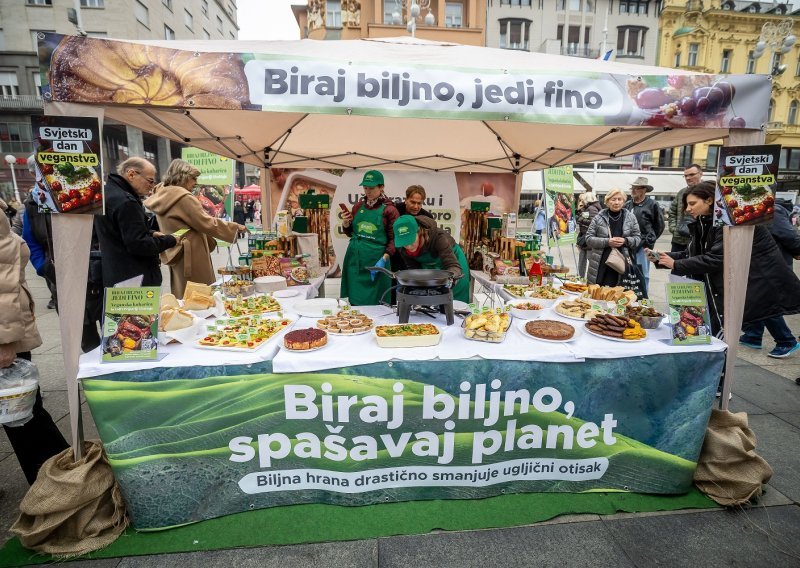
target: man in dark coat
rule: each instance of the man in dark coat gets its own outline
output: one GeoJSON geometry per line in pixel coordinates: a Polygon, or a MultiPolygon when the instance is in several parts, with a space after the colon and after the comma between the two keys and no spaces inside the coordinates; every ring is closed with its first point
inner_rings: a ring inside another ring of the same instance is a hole
{"type": "Polygon", "coordinates": [[[631,185],[631,196],[625,206],[629,211],[633,212],[639,224],[641,235],[641,244],[635,252],[635,261],[641,270],[645,279],[645,285],[649,290],[649,264],[643,249],[653,249],[657,240],[663,232],[665,227],[662,211],[659,205],[646,194],[653,191],[653,186],[649,185],[646,177],[638,176],[631,185]]]}
{"type": "MultiPolygon", "coordinates": [[[[785,358],[800,349],[800,345],[782,316],[775,317],[749,324],[743,326],[743,334],[739,340],[741,345],[755,349],[761,349],[763,334],[765,327],[776,342],[776,347],[767,355],[774,358],[785,358]]],[[[773,222],[769,226],[769,231],[776,242],[786,264],[791,270],[794,257],[800,257],[800,235],[790,221],[790,213],[793,205],[789,200],[775,199],[773,222]]]]}
{"type": "Polygon", "coordinates": [[[105,287],[111,287],[120,281],[143,275],[142,286],[160,286],[162,281],[158,254],[177,245],[176,237],[151,230],[148,226],[142,199],[150,194],[155,184],[156,169],[151,163],[141,158],[129,158],[118,165],[117,174],[109,174],[105,187],[105,215],[95,217],[95,227],[102,255],[103,282],[105,287]]]}
{"type": "Polygon", "coordinates": [[[689,243],[690,239],[690,233],[687,224],[693,220],[692,216],[686,213],[683,207],[683,197],[687,190],[696,185],[701,181],[703,173],[701,166],[697,164],[692,164],[684,170],[683,175],[687,185],[678,191],[670,206],[668,223],[669,229],[672,235],[671,248],[671,252],[675,252],[685,250],[689,243]]]}

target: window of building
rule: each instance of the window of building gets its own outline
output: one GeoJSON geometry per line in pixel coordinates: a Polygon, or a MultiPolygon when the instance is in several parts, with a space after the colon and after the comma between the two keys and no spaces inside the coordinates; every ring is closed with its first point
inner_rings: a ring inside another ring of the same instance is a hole
{"type": "Polygon", "coordinates": [[[172,0],[162,0],[162,4],[168,8],[171,12],[173,9],[172,0]]]}
{"type": "Polygon", "coordinates": [[[683,168],[687,167],[693,163],[693,155],[694,145],[686,145],[681,147],[680,146],[679,158],[679,162],[678,166],[683,168]]]}
{"type": "Polygon", "coordinates": [[[720,68],[720,73],[730,73],[730,63],[732,55],[732,49],[724,49],[722,52],[722,56],[720,68]]]}
{"type": "Polygon", "coordinates": [[[134,3],[134,10],[136,19],[142,24],[147,27],[149,27],[149,11],[147,7],[137,0],[134,3]]]}
{"type": "Polygon", "coordinates": [[[19,88],[17,74],[13,71],[2,71],[0,74],[0,94],[4,98],[11,98],[19,95],[19,88]]]}
{"type": "Polygon", "coordinates": [[[42,95],[41,73],[38,70],[33,72],[32,71],[32,75],[33,83],[35,88],[36,94],[40,99],[42,95]]]}
{"type": "Polygon", "coordinates": [[[204,16],[208,17],[208,0],[201,0],[201,11],[204,16]]]}
{"type": "MultiPolygon", "coordinates": [[[[756,59],[753,51],[749,51],[747,65],[746,69],[746,73],[751,74],[755,74],[756,63],[756,59]]],[[[800,62],[799,64],[798,71],[800,71],[800,62]]]]}
{"type": "MultiPolygon", "coordinates": [[[[795,72],[795,76],[800,76],[800,59],[799,59],[797,64],[795,72]]],[[[0,29],[0,33],[2,32],[0,29]]]]}
{"type": "Polygon", "coordinates": [[[211,38],[210,33],[204,28],[203,28],[202,33],[203,35],[203,39],[208,40],[211,38]]]}
{"type": "Polygon", "coordinates": [[[648,14],[648,0],[621,0],[619,3],[619,14],[646,15],[648,14]]]}
{"type": "Polygon", "coordinates": [[[341,0],[327,0],[326,5],[325,28],[342,28],[341,9],[341,0]]]}
{"type": "Polygon", "coordinates": [[[531,21],[526,19],[505,18],[499,20],[500,28],[500,47],[507,49],[529,50],[529,41],[530,25],[531,21]]]}
{"type": "Polygon", "coordinates": [[[569,3],[570,11],[580,11],[581,9],[581,0],[569,0],[569,3]]]}
{"type": "Polygon", "coordinates": [[[566,7],[566,0],[557,0],[556,3],[556,7],[557,11],[565,11],[566,7]]]}
{"type": "Polygon", "coordinates": [[[80,0],[81,7],[86,8],[104,8],[104,0],[80,0]]]}
{"type": "Polygon", "coordinates": [[[690,67],[694,67],[697,66],[698,55],[699,49],[699,43],[690,43],[689,45],[687,65],[690,67]]]}
{"type": "Polygon", "coordinates": [[[759,11],[759,10],[758,6],[754,5],[750,5],[752,6],[748,7],[748,13],[758,13],[759,11]]]}
{"type": "Polygon", "coordinates": [[[774,109],[775,103],[773,99],[771,99],[769,103],[768,109],[768,113],[767,122],[771,122],[773,121],[774,109]]]}
{"type": "Polygon", "coordinates": [[[220,16],[216,16],[217,24],[217,29],[219,33],[222,33],[223,31],[223,21],[221,17],[220,16]]]}
{"type": "Polygon", "coordinates": [[[531,6],[531,0],[500,0],[500,6],[506,5],[517,6],[531,6]]]}
{"type": "Polygon", "coordinates": [[[673,160],[674,148],[667,148],[659,151],[659,155],[658,164],[659,167],[673,167],[673,160]]]}
{"type": "Polygon", "coordinates": [[[383,24],[388,25],[394,25],[394,20],[393,15],[396,10],[396,6],[393,4],[392,0],[384,0],[383,9],[383,24]]]}
{"type": "Polygon", "coordinates": [[[774,72],[781,63],[781,56],[782,54],[778,51],[773,52],[770,64],[769,72],[774,72]]]}
{"type": "Polygon", "coordinates": [[[780,153],[779,168],[781,171],[790,170],[800,170],[800,148],[782,148],[780,153]]]}
{"type": "Polygon", "coordinates": [[[164,27],[164,31],[165,39],[168,40],[174,40],[175,38],[175,32],[169,26],[165,24],[164,27]]]}
{"type": "Polygon", "coordinates": [[[30,30],[32,46],[32,51],[37,52],[38,50],[38,37],[40,33],[51,33],[56,30],[30,30]]]}
{"type": "Polygon", "coordinates": [[[675,53],[673,67],[678,69],[681,65],[681,51],[680,53],[679,51],[675,53]]]}
{"type": "Polygon", "coordinates": [[[445,26],[449,28],[461,28],[463,25],[463,4],[459,2],[446,2],[445,7],[445,26]]]}
{"type": "Polygon", "coordinates": [[[798,104],[798,100],[794,100],[790,103],[787,118],[787,124],[792,125],[796,124],[797,118],[798,104]]]}
{"type": "MultiPolygon", "coordinates": [[[[623,26],[618,28],[617,47],[617,56],[630,57],[643,57],[646,33],[647,29],[639,26],[623,26]]],[[[676,67],[679,66],[679,52],[676,56],[676,67]]]]}
{"type": "Polygon", "coordinates": [[[193,17],[191,13],[187,10],[185,10],[184,13],[184,20],[186,27],[190,29],[191,31],[193,28],[193,17]]]}
{"type": "Polygon", "coordinates": [[[26,4],[28,5],[41,6],[52,6],[52,0],[26,0],[26,4]]]}
{"type": "Polygon", "coordinates": [[[719,153],[720,145],[709,145],[707,151],[706,160],[706,164],[705,169],[715,171],[717,170],[717,165],[719,153]]]}
{"type": "Polygon", "coordinates": [[[8,152],[19,153],[31,153],[33,149],[30,123],[12,123],[0,123],[0,150],[4,153],[8,152]]]}

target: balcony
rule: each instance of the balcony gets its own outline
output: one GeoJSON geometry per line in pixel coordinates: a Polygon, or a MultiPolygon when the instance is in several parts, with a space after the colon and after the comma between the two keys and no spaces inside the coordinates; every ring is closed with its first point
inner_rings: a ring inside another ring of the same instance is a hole
{"type": "Polygon", "coordinates": [[[37,95],[17,95],[13,96],[6,96],[0,97],[0,110],[41,110],[43,107],[43,99],[37,95]]]}
{"type": "Polygon", "coordinates": [[[560,50],[560,55],[574,56],[588,58],[599,58],[599,49],[590,49],[587,45],[569,44],[566,46],[562,46],[560,50]]]}
{"type": "Polygon", "coordinates": [[[785,123],[778,121],[772,121],[766,123],[765,127],[767,133],[772,134],[782,134],[785,129],[785,123]]]}

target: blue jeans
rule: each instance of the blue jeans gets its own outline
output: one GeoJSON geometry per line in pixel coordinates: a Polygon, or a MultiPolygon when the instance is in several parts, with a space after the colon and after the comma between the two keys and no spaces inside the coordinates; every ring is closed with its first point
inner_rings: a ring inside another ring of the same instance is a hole
{"type": "Polygon", "coordinates": [[[641,270],[645,280],[646,291],[647,290],[649,295],[649,264],[650,262],[647,258],[645,254],[644,248],[642,246],[637,252],[635,256],[635,262],[641,270]]]}
{"type": "Polygon", "coordinates": [[[742,329],[743,333],[743,339],[754,344],[761,344],[765,327],[776,342],[777,346],[782,347],[793,347],[797,342],[791,331],[788,327],[782,315],[767,319],[744,325],[742,329]]]}

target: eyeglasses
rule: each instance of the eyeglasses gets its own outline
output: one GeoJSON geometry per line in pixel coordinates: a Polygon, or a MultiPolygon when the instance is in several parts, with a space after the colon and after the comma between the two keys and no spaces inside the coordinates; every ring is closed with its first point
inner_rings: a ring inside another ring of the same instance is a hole
{"type": "Polygon", "coordinates": [[[151,185],[154,185],[157,181],[153,178],[146,177],[141,173],[135,170],[129,170],[132,171],[137,175],[141,177],[151,185]]]}

